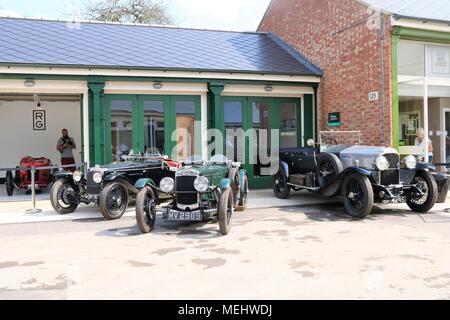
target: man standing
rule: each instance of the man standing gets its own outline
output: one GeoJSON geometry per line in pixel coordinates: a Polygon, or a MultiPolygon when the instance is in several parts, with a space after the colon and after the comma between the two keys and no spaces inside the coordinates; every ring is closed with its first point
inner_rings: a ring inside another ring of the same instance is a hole
{"type": "MultiPolygon", "coordinates": [[[[67,129],[63,129],[62,132],[62,137],[58,140],[57,145],[57,149],[61,154],[61,163],[63,166],[68,165],[73,165],[75,164],[75,160],[73,154],[73,150],[76,149],[76,145],[74,139],[70,137],[67,129]]],[[[76,170],[76,166],[72,167],[65,168],[65,170],[72,172],[76,170]]]]}

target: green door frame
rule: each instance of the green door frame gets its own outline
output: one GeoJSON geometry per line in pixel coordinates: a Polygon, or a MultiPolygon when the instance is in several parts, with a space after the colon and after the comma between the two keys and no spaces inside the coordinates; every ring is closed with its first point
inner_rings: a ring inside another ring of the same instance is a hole
{"type": "MultiPolygon", "coordinates": [[[[145,101],[163,101],[165,106],[164,115],[165,129],[164,127],[165,149],[165,154],[169,155],[176,145],[176,141],[171,141],[171,136],[176,128],[176,101],[193,101],[195,104],[195,117],[196,121],[201,121],[201,96],[175,95],[145,95],[123,94],[105,94],[106,114],[106,146],[112,145],[111,136],[111,101],[131,101],[132,105],[132,130],[133,150],[141,152],[144,152],[144,104],[145,101]],[[135,128],[139,128],[137,131],[135,128]]],[[[195,146],[197,150],[201,150],[201,131],[196,136],[195,146]]],[[[106,151],[107,159],[107,163],[112,162],[112,156],[109,147],[106,151]]]]}
{"type": "MultiPolygon", "coordinates": [[[[243,130],[246,131],[249,129],[253,128],[253,103],[267,103],[269,106],[269,129],[280,129],[280,108],[282,103],[296,103],[297,127],[297,140],[298,146],[301,146],[303,137],[302,136],[302,127],[301,121],[302,117],[301,113],[302,103],[302,98],[265,97],[238,97],[226,96],[221,99],[222,110],[224,108],[225,102],[241,102],[243,106],[243,130]]],[[[247,171],[249,176],[249,183],[252,188],[266,188],[272,186],[272,177],[254,177],[254,165],[249,165],[250,160],[252,155],[251,156],[250,142],[248,136],[245,140],[245,162],[244,167],[247,171]]],[[[224,137],[226,133],[223,131],[224,137]]]]}

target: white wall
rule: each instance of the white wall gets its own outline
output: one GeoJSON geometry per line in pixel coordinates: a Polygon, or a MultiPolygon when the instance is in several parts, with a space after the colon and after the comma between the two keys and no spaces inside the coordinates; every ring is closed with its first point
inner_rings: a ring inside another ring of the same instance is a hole
{"type": "MultiPolygon", "coordinates": [[[[33,131],[33,122],[32,111],[36,109],[34,101],[6,101],[0,99],[0,167],[14,167],[18,165],[20,160],[23,156],[41,157],[43,156],[49,158],[55,164],[60,164],[60,157],[59,153],[56,149],[57,140],[61,137],[61,128],[67,128],[71,137],[75,139],[78,148],[74,152],[75,159],[78,164],[81,160],[81,151],[82,146],[81,135],[80,102],[53,102],[41,101],[42,107],[46,112],[46,131],[33,131]]],[[[4,177],[5,173],[0,171],[0,177],[4,177]]]]}

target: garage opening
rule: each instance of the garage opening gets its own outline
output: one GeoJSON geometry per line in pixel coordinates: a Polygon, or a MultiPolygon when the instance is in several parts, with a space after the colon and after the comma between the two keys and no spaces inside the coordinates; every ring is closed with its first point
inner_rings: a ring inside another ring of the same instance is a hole
{"type": "MultiPolygon", "coordinates": [[[[76,163],[81,163],[83,159],[82,122],[81,95],[72,95],[0,94],[0,168],[14,168],[19,165],[21,159],[28,156],[34,158],[48,158],[53,165],[61,165],[61,155],[56,149],[57,142],[61,136],[61,129],[67,128],[70,136],[74,138],[77,146],[73,153],[76,163]]],[[[0,202],[6,195],[5,184],[6,173],[0,170],[0,202]]],[[[26,194],[26,189],[14,191],[17,196],[26,194]]],[[[43,193],[49,190],[43,189],[43,193]]]]}

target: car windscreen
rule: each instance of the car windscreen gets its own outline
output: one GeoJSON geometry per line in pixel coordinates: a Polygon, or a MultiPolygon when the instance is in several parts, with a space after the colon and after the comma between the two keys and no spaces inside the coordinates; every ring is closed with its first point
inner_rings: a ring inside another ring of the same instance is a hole
{"type": "Polygon", "coordinates": [[[215,163],[227,163],[229,161],[227,157],[225,155],[219,154],[217,155],[213,155],[215,156],[211,157],[210,162],[215,163]]]}

